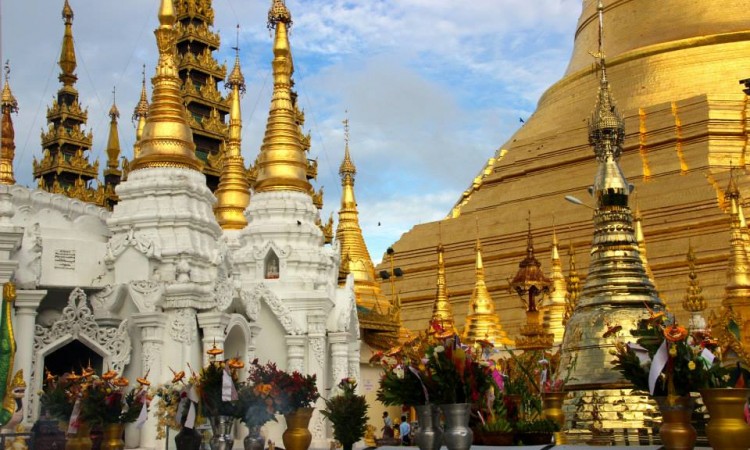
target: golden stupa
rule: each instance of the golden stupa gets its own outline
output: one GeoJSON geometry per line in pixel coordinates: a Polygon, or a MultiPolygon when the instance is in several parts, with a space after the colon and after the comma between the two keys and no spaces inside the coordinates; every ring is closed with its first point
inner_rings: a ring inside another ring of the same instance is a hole
{"type": "MultiPolygon", "coordinates": [[[[686,2],[678,0],[606,0],[604,6],[608,78],[626,127],[620,164],[630,183],[635,185],[649,261],[661,297],[686,324],[688,313],[680,308],[689,268],[683,254],[690,239],[696,254],[696,264],[710,311],[719,308],[726,282],[730,225],[724,193],[732,164],[745,172],[748,135],[748,101],[737,80],[750,77],[750,9],[740,0],[686,2]]],[[[570,242],[577,253],[577,268],[582,277],[588,272],[592,209],[564,202],[566,194],[589,200],[587,190],[597,163],[588,146],[587,119],[595,102],[598,84],[596,61],[590,54],[598,47],[597,1],[584,0],[575,36],[575,47],[565,75],[543,94],[533,115],[492,157],[453,208],[442,221],[416,225],[393,245],[396,262],[406,275],[401,285],[402,317],[405,327],[421,331],[429,320],[436,266],[433,250],[438,244],[439,228],[451,263],[447,275],[457,326],[462,326],[474,283],[473,223],[478,220],[481,226],[487,287],[492,295],[502,325],[511,337],[517,336],[526,316],[515,294],[509,293],[507,278],[525,253],[525,223],[517,213],[524,210],[546,211],[535,220],[533,233],[540,246],[551,243],[554,220],[559,241],[570,242]]],[[[745,191],[750,185],[744,173],[737,180],[739,191],[745,191]]],[[[389,295],[389,284],[383,283],[384,293],[389,295]]]]}

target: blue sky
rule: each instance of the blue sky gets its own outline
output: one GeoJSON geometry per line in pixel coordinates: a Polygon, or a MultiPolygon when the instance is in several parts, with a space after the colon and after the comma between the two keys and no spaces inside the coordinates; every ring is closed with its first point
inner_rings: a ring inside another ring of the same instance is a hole
{"type": "MultiPolygon", "coordinates": [[[[582,0],[286,0],[295,21],[290,38],[295,61],[295,82],[313,139],[310,156],[319,160],[318,186],[325,186],[324,219],[338,208],[341,189],[337,173],[344,147],[342,120],[348,116],[351,129],[351,153],[358,170],[356,190],[362,228],[373,259],[378,262],[386,248],[414,225],[443,218],[487,161],[534,109],[541,93],[563,75],[570,54],[582,0]]],[[[149,89],[157,57],[153,32],[159,0],[69,0],[75,14],[73,29],[78,60],[78,90],[89,115],[88,127],[95,135],[90,159],[105,165],[105,152],[113,85],[121,115],[119,131],[124,155],[131,159],[134,128],[129,119],[140,92],[141,65],[145,63],[149,89]]],[[[31,160],[41,157],[40,132],[46,125],[45,113],[59,87],[57,63],[64,26],[61,18],[62,0],[2,1],[2,60],[11,59],[11,86],[22,110],[14,118],[16,134],[16,174],[19,184],[32,185],[31,160]]],[[[243,153],[248,164],[256,158],[262,140],[271,92],[271,37],[265,25],[269,0],[214,0],[215,28],[222,36],[222,47],[215,58],[232,65],[237,23],[240,27],[241,64],[249,87],[243,101],[243,153]]]]}

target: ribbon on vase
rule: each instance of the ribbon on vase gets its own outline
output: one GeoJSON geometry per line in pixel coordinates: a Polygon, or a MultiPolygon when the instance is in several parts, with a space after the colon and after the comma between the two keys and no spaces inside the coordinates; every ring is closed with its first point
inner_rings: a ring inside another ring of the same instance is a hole
{"type": "Polygon", "coordinates": [[[68,434],[77,434],[80,424],[81,400],[79,396],[75,401],[69,421],[69,425],[67,431],[68,434]]]}
{"type": "Polygon", "coordinates": [[[141,396],[140,400],[142,405],[140,412],[135,424],[137,429],[141,429],[146,422],[148,418],[148,398],[147,391],[148,390],[144,389],[137,395],[141,396]]]}
{"type": "Polygon", "coordinates": [[[195,428],[196,410],[195,406],[199,400],[199,396],[196,388],[192,383],[186,388],[187,392],[187,398],[189,403],[189,407],[187,416],[185,422],[184,427],[189,428],[195,428]]]}
{"type": "Polygon", "coordinates": [[[627,343],[627,347],[634,352],[636,356],[639,360],[639,362],[642,366],[652,361],[648,354],[648,350],[636,343],[627,343]]]}
{"type": "Polygon", "coordinates": [[[653,395],[656,383],[662,371],[668,362],[669,356],[666,339],[664,340],[658,349],[655,354],[650,368],[648,380],[649,388],[649,393],[653,395]]]}
{"type": "Polygon", "coordinates": [[[409,370],[415,375],[420,382],[421,385],[425,396],[425,404],[429,404],[429,396],[428,391],[420,376],[419,377],[419,372],[413,367],[412,366],[408,366],[409,370]]]}
{"type": "Polygon", "coordinates": [[[231,375],[229,371],[228,367],[225,366],[223,371],[222,378],[222,388],[221,401],[231,401],[238,400],[238,394],[231,375]]]}

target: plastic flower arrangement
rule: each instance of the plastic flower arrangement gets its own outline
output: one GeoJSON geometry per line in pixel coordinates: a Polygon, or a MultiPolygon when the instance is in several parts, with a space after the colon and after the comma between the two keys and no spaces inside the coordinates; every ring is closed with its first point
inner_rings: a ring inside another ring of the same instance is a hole
{"type": "Polygon", "coordinates": [[[357,385],[356,381],[352,378],[345,378],[340,381],[337,386],[337,392],[334,392],[331,398],[325,400],[326,405],[326,409],[320,412],[333,424],[335,439],[342,443],[344,450],[351,450],[353,444],[360,440],[365,434],[368,418],[367,414],[368,406],[363,395],[358,395],[355,393],[357,385]]]}
{"type": "MultiPolygon", "coordinates": [[[[609,352],[614,355],[613,366],[638,389],[648,392],[654,396],[684,396],[706,387],[726,387],[730,378],[727,369],[723,368],[717,350],[717,344],[710,336],[710,332],[706,330],[691,332],[677,323],[672,315],[660,310],[652,310],[649,318],[639,321],[637,328],[631,332],[636,341],[626,343],[619,340],[615,341],[615,348],[609,352]]],[[[616,335],[622,327],[612,325],[605,333],[605,337],[616,335]]]]}
{"type": "Polygon", "coordinates": [[[300,408],[312,406],[320,396],[316,384],[316,375],[303,375],[297,371],[290,373],[278,369],[275,363],[269,362],[261,366],[256,358],[252,364],[248,378],[248,384],[257,387],[259,396],[266,405],[267,412],[271,413],[288,414],[300,408]]]}

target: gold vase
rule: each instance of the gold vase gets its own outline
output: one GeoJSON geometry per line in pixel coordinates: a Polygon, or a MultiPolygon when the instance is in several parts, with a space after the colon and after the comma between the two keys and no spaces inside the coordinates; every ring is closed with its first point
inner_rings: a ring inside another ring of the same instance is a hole
{"type": "Polygon", "coordinates": [[[311,417],[313,412],[313,408],[300,408],[291,413],[283,415],[286,420],[287,428],[282,435],[282,439],[286,450],[307,450],[311,443],[312,435],[308,428],[311,417]]]}
{"type": "Polygon", "coordinates": [[[660,437],[663,445],[666,450],[692,450],[695,446],[697,435],[696,431],[691,423],[691,418],[693,410],[693,399],[689,395],[685,396],[678,396],[656,397],[655,399],[662,415],[662,424],[659,430],[660,437]]]}
{"type": "Polygon", "coordinates": [[[124,426],[122,423],[112,423],[110,424],[105,424],[103,430],[103,438],[100,450],[123,450],[125,445],[123,438],[124,426]]]}
{"type": "Polygon", "coordinates": [[[560,430],[554,433],[555,441],[555,445],[560,445],[565,443],[565,436],[563,431],[565,426],[565,414],[562,409],[563,403],[566,397],[567,393],[563,391],[555,391],[551,392],[546,392],[542,393],[542,409],[543,417],[553,421],[559,425],[560,430]]]}
{"type": "Polygon", "coordinates": [[[744,405],[750,395],[750,389],[715,388],[699,390],[711,419],[706,426],[706,434],[710,444],[714,450],[747,450],[750,446],[750,427],[744,419],[744,405]]]}
{"type": "Polygon", "coordinates": [[[90,436],[91,428],[89,424],[85,422],[80,422],[77,433],[73,434],[67,434],[66,439],[65,450],[92,450],[93,443],[90,436]]]}

